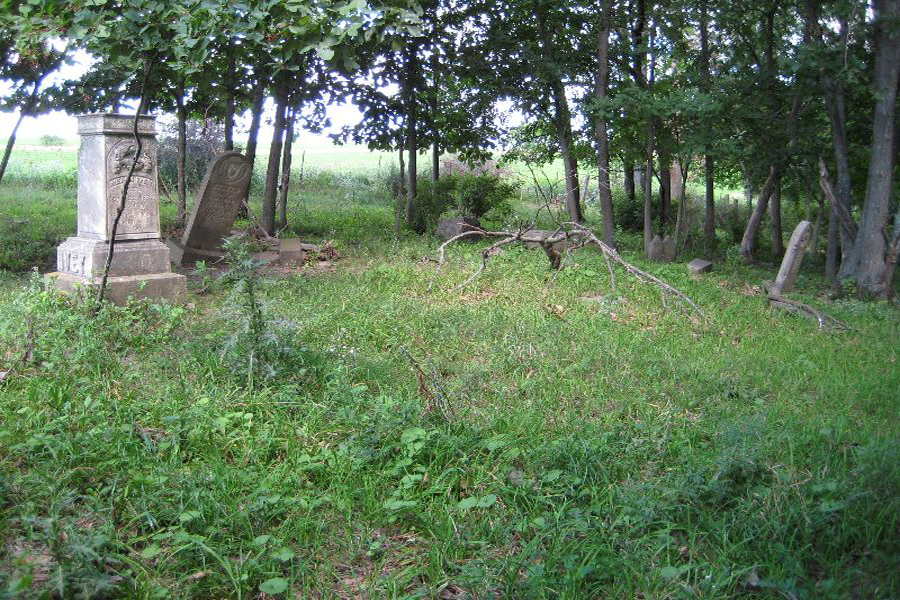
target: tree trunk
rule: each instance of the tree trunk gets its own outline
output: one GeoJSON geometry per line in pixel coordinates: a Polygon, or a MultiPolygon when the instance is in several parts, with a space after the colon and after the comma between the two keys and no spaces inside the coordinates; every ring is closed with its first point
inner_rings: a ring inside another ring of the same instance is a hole
{"type": "MultiPolygon", "coordinates": [[[[704,242],[707,258],[711,254],[715,241],[715,209],[714,186],[714,165],[708,144],[705,149],[704,161],[705,165],[705,208],[704,231],[704,242]]],[[[708,15],[707,0],[700,0],[700,37],[701,47],[702,91],[708,91],[711,75],[708,36],[709,19],[708,15]]]]}
{"type": "Polygon", "coordinates": [[[651,116],[648,120],[647,154],[646,169],[644,180],[644,207],[643,218],[644,250],[645,254],[649,254],[650,243],[653,237],[652,222],[652,175],[647,175],[652,172],[654,148],[654,120],[651,116]]]}
{"type": "Polygon", "coordinates": [[[275,217],[276,201],[284,133],[287,101],[287,93],[282,84],[278,84],[275,91],[276,99],[276,106],[272,140],[268,160],[262,211],[261,226],[266,233],[272,237],[275,233],[275,217]]]}
{"type": "Polygon", "coordinates": [[[563,83],[558,77],[552,83],[552,89],[555,114],[554,113],[559,149],[564,165],[564,173],[567,211],[571,220],[577,223],[582,223],[583,217],[580,202],[580,194],[577,161],[573,153],[574,147],[571,125],[571,117],[563,83]]]}
{"type": "Polygon", "coordinates": [[[836,208],[832,207],[830,213],[827,234],[826,261],[826,276],[829,283],[833,286],[838,285],[838,257],[840,252],[839,243],[839,216],[836,208]]]}
{"type": "Polygon", "coordinates": [[[0,161],[0,181],[1,183],[6,170],[13,148],[15,144],[18,130],[22,122],[27,115],[24,109],[22,109],[6,145],[2,161],[0,161]]]}
{"type": "Polygon", "coordinates": [[[227,52],[228,54],[228,71],[226,80],[227,84],[225,114],[225,151],[232,151],[234,148],[234,141],[233,137],[234,131],[235,103],[235,90],[237,86],[235,79],[235,68],[234,45],[233,40],[229,39],[227,52]]]}
{"type": "Polygon", "coordinates": [[[770,212],[773,234],[773,254],[779,258],[784,255],[783,231],[781,218],[782,214],[781,205],[781,193],[782,189],[781,182],[779,179],[771,196],[770,208],[770,212]]]}
{"type": "Polygon", "coordinates": [[[440,137],[437,123],[438,107],[438,97],[437,84],[439,65],[439,59],[437,53],[433,47],[431,62],[433,83],[431,93],[430,104],[432,127],[431,179],[432,184],[436,184],[439,179],[440,137]]]}
{"type": "Polygon", "coordinates": [[[266,85],[265,78],[261,78],[254,89],[253,104],[251,110],[251,122],[248,133],[248,141],[246,151],[246,156],[250,163],[251,172],[255,162],[257,151],[258,134],[261,124],[262,113],[264,106],[266,85]]]}
{"type": "Polygon", "coordinates": [[[704,235],[706,252],[708,256],[711,254],[715,245],[715,208],[714,185],[714,159],[708,154],[704,156],[705,170],[705,208],[704,235]]]}
{"type": "Polygon", "coordinates": [[[893,182],[893,172],[895,160],[895,115],[898,80],[900,76],[900,35],[893,31],[894,23],[900,16],[900,0],[874,0],[875,18],[875,67],[874,71],[875,101],[873,124],[873,132],[865,201],[856,241],[848,259],[849,266],[841,274],[848,277],[855,276],[858,292],[863,297],[886,297],[889,291],[882,280],[887,264],[885,255],[886,243],[884,231],[887,221],[893,182]]]}
{"type": "Polygon", "coordinates": [[[660,187],[659,193],[660,197],[660,216],[661,226],[660,235],[665,236],[666,229],[669,219],[669,214],[671,203],[671,160],[666,156],[660,155],[659,159],[660,187]]]}
{"type": "Polygon", "coordinates": [[[624,175],[624,188],[630,205],[634,205],[636,201],[635,182],[635,169],[633,163],[628,162],[623,165],[624,175]]]}
{"type": "Polygon", "coordinates": [[[405,173],[405,161],[404,157],[405,151],[405,143],[401,134],[399,144],[399,174],[398,191],[396,200],[395,221],[395,236],[399,239],[401,231],[401,218],[402,210],[406,196],[405,187],[406,174],[405,173]]]}
{"type": "Polygon", "coordinates": [[[184,82],[181,81],[177,91],[176,98],[178,138],[177,171],[177,220],[179,224],[184,224],[186,216],[186,200],[187,196],[186,181],[186,170],[187,148],[186,132],[187,118],[184,101],[184,82]]]}
{"type": "Polygon", "coordinates": [[[16,139],[18,130],[25,117],[29,116],[35,104],[40,84],[44,76],[43,74],[34,84],[32,92],[29,97],[23,104],[20,110],[20,114],[7,142],[3,157],[0,161],[0,182],[2,182],[16,139]]]}
{"type": "Polygon", "coordinates": [[[285,139],[282,159],[281,178],[277,209],[278,214],[277,225],[279,229],[283,228],[287,226],[287,202],[289,193],[291,172],[292,156],[292,146],[295,136],[294,125],[297,108],[290,109],[285,125],[285,139]]]}
{"type": "Polygon", "coordinates": [[[756,244],[756,236],[760,225],[767,208],[769,200],[781,175],[779,167],[774,166],[770,168],[770,173],[761,191],[755,207],[754,207],[741,241],[741,252],[743,259],[747,262],[752,262],[756,244]]]}
{"type": "MultiPolygon", "coordinates": [[[[610,165],[609,140],[605,115],[601,113],[595,117],[595,136],[597,147],[598,173],[598,194],[603,222],[603,241],[610,247],[615,247],[615,221],[611,190],[609,169],[610,165]]],[[[598,102],[603,102],[608,94],[609,70],[609,43],[610,21],[612,1],[606,0],[603,4],[597,38],[597,67],[595,75],[595,83],[594,96],[598,102]]]]}
{"type": "Polygon", "coordinates": [[[407,67],[404,82],[404,91],[407,129],[406,133],[408,148],[408,182],[406,204],[406,217],[407,223],[418,231],[422,228],[415,222],[415,204],[417,193],[417,160],[418,148],[417,113],[415,99],[415,85],[417,66],[417,48],[413,48],[410,43],[406,48],[406,57],[407,67]]]}

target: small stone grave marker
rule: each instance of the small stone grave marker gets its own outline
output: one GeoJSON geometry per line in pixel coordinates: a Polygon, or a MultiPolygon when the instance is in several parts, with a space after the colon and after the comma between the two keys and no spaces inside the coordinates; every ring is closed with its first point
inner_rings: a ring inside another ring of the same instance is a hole
{"type": "Polygon", "coordinates": [[[688,263],[688,269],[694,274],[702,274],[707,273],[712,271],[713,263],[709,261],[700,258],[696,258],[688,263]]]}

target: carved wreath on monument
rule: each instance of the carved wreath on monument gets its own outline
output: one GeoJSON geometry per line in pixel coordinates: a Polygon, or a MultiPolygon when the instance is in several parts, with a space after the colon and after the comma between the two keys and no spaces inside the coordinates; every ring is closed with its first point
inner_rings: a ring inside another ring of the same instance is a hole
{"type": "MultiPolygon", "coordinates": [[[[158,231],[158,215],[156,183],[156,151],[155,144],[149,142],[143,144],[130,183],[124,211],[116,234],[132,234],[153,232],[158,231]]],[[[137,150],[137,145],[132,138],[124,138],[112,145],[107,154],[107,198],[108,208],[107,212],[108,232],[111,228],[121,199],[122,191],[137,150]]]]}

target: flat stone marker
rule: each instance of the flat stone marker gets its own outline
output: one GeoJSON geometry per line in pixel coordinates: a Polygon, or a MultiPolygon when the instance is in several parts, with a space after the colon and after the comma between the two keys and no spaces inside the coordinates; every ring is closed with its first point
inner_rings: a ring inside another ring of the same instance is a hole
{"type": "Polygon", "coordinates": [[[779,295],[785,292],[793,291],[796,278],[802,263],[803,257],[811,236],[811,226],[809,222],[804,220],[799,223],[794,230],[791,237],[774,284],[770,290],[770,295],[779,295]]]}
{"type": "Polygon", "coordinates": [[[249,160],[238,152],[226,152],[217,156],[210,165],[194,206],[189,216],[181,241],[181,245],[184,251],[183,260],[217,258],[221,256],[221,247],[223,239],[229,236],[240,208],[242,200],[246,198],[249,190],[251,173],[249,160]]]}
{"type": "Polygon", "coordinates": [[[278,255],[278,263],[282,265],[287,265],[294,263],[297,265],[304,265],[308,256],[315,256],[319,254],[319,247],[313,244],[304,243],[298,238],[283,239],[279,242],[278,255]]]}
{"type": "MultiPolygon", "coordinates": [[[[81,141],[78,154],[77,235],[66,240],[57,248],[57,271],[46,275],[58,289],[71,290],[77,285],[95,287],[99,285],[108,255],[113,225],[124,185],[137,148],[133,138],[133,116],[104,113],[77,116],[81,141]]],[[[107,286],[107,298],[122,305],[129,297],[177,299],[185,292],[185,276],[169,272],[170,249],[160,241],[157,182],[157,146],[155,136],[155,117],[142,115],[137,122],[142,149],[130,183],[125,207],[116,232],[116,243],[107,286]]]]}
{"type": "Polygon", "coordinates": [[[702,274],[707,273],[712,271],[713,263],[709,261],[702,259],[698,258],[689,262],[687,266],[690,271],[694,274],[702,274]]]}

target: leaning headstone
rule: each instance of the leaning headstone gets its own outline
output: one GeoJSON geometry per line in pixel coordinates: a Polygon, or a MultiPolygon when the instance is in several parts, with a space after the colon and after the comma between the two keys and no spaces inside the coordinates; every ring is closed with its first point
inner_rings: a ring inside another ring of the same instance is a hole
{"type": "Polygon", "coordinates": [[[809,222],[804,220],[797,225],[791,237],[774,284],[770,289],[770,295],[780,295],[784,292],[789,292],[793,290],[796,278],[802,263],[803,257],[811,236],[811,226],[809,222]]]}
{"type": "Polygon", "coordinates": [[[674,260],[676,247],[674,238],[670,236],[662,238],[658,235],[654,235],[647,248],[647,255],[649,260],[656,262],[670,263],[674,260]]]}
{"type": "MultiPolygon", "coordinates": [[[[47,275],[58,289],[71,290],[78,284],[93,288],[100,284],[108,255],[114,222],[124,185],[137,149],[133,136],[133,116],[118,114],[91,114],[78,116],[78,131],[82,139],[78,154],[77,235],[66,240],[57,248],[57,271],[47,275]]],[[[185,292],[185,276],[170,272],[170,249],[160,241],[157,181],[157,146],[155,138],[155,116],[139,116],[138,127],[142,148],[129,185],[125,208],[117,228],[113,259],[110,267],[106,298],[122,305],[129,297],[177,299],[185,292]]]]}
{"type": "Polygon", "coordinates": [[[702,274],[707,273],[712,271],[713,263],[709,261],[702,259],[698,258],[689,262],[687,266],[691,273],[696,274],[702,274]]]}
{"type": "Polygon", "coordinates": [[[181,260],[186,262],[222,257],[222,240],[229,236],[243,200],[247,197],[250,184],[251,170],[249,160],[240,153],[230,151],[218,155],[209,166],[206,176],[189,217],[180,244],[183,251],[181,260]]]}
{"type": "MultiPolygon", "coordinates": [[[[463,233],[470,231],[476,231],[481,229],[480,220],[469,217],[458,217],[456,218],[440,219],[437,226],[436,233],[438,237],[445,241],[463,233]]],[[[464,240],[475,240],[482,237],[474,234],[461,239],[464,240]]]]}

